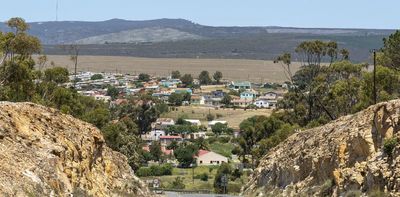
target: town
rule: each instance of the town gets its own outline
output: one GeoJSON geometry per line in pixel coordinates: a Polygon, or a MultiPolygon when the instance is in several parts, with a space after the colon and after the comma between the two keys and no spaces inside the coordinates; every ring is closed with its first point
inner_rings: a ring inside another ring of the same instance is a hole
{"type": "MultiPolygon", "coordinates": [[[[106,103],[111,109],[130,104],[129,99],[140,97],[140,95],[147,95],[167,105],[171,112],[164,113],[152,123],[150,129],[145,131],[140,135],[143,142],[141,146],[144,155],[148,155],[146,161],[142,163],[136,174],[149,182],[150,186],[152,186],[154,176],[167,175],[172,175],[172,168],[179,169],[184,172],[188,168],[195,168],[203,178],[195,183],[187,186],[171,186],[172,188],[201,189],[207,189],[212,186],[207,177],[209,173],[202,172],[206,168],[214,169],[224,163],[231,163],[240,173],[247,169],[251,170],[254,166],[240,159],[238,153],[240,130],[239,123],[254,115],[265,115],[271,113],[276,107],[278,101],[282,99],[283,95],[288,89],[288,83],[281,84],[273,83],[256,84],[248,81],[231,81],[222,79],[222,73],[217,71],[211,78],[207,71],[202,71],[197,79],[187,73],[182,75],[177,71],[173,71],[170,76],[160,77],[153,77],[144,73],[137,75],[114,73],[104,73],[82,72],[69,75],[70,82],[61,85],[70,88],[74,88],[83,96],[88,96],[106,103]],[[188,158],[177,150],[180,144],[199,143],[199,150],[190,154],[188,158]],[[170,170],[165,173],[151,172],[158,166],[168,165],[170,170]],[[230,119],[225,116],[236,116],[240,114],[238,118],[230,119]],[[202,114],[202,118],[195,118],[202,114]]],[[[167,187],[165,183],[171,181],[168,176],[161,176],[161,182],[167,187]]],[[[242,184],[248,177],[244,176],[237,184],[242,184]]],[[[251,155],[244,155],[245,160],[250,159],[251,155]]]]}

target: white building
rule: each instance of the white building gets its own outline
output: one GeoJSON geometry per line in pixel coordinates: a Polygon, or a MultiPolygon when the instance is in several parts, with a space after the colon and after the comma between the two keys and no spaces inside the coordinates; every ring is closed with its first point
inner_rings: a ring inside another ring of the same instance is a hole
{"type": "Polygon", "coordinates": [[[194,139],[192,140],[196,139],[201,138],[207,139],[208,137],[206,134],[206,132],[195,132],[197,133],[192,133],[185,135],[185,139],[194,139]]]}
{"type": "Polygon", "coordinates": [[[193,125],[197,126],[201,126],[201,121],[200,120],[192,119],[183,119],[186,121],[192,124],[193,125]]]}
{"type": "Polygon", "coordinates": [[[208,124],[209,127],[211,127],[218,123],[225,124],[227,125],[227,121],[215,120],[211,121],[209,121],[208,124]]]}
{"type": "Polygon", "coordinates": [[[158,129],[166,129],[167,127],[175,125],[175,121],[173,119],[169,118],[158,118],[154,124],[153,123],[153,128],[158,129]]]}
{"type": "Polygon", "coordinates": [[[259,108],[268,108],[269,106],[270,105],[268,100],[260,99],[258,101],[257,99],[254,103],[254,105],[255,105],[259,108]]]}
{"type": "Polygon", "coordinates": [[[198,166],[205,165],[220,165],[228,162],[228,158],[214,152],[205,150],[199,150],[198,154],[196,157],[196,162],[198,166]]]}
{"type": "Polygon", "coordinates": [[[111,97],[110,96],[100,95],[94,95],[95,100],[97,100],[107,102],[111,101],[111,97]]]}

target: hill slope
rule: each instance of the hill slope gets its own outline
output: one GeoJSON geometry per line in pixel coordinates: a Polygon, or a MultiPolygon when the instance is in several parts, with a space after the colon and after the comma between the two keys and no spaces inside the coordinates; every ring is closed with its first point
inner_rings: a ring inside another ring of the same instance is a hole
{"type": "Polygon", "coordinates": [[[367,193],[374,192],[378,190],[387,192],[395,196],[400,195],[400,147],[398,143],[393,152],[392,157],[388,157],[383,151],[384,139],[396,137],[398,140],[400,136],[400,99],[378,104],[356,114],[343,117],[324,126],[298,132],[272,150],[263,158],[261,163],[255,171],[251,181],[242,188],[243,192],[246,196],[297,196],[301,195],[308,196],[337,196],[361,191],[367,193]]]}
{"type": "MultiPolygon", "coordinates": [[[[41,22],[28,23],[31,27],[29,33],[39,38],[45,46],[45,53],[50,55],[67,53],[55,45],[75,43],[92,44],[82,46],[81,54],[88,55],[115,55],[120,56],[180,58],[230,58],[253,59],[272,59],[284,52],[294,52],[294,48],[302,41],[319,39],[337,41],[340,47],[344,47],[350,50],[351,59],[355,61],[367,61],[370,56],[370,49],[382,47],[382,39],[395,31],[394,30],[362,29],[320,28],[302,28],[263,26],[257,27],[218,27],[202,25],[183,19],[161,19],[142,21],[133,21],[117,19],[107,20],[108,21],[90,22],[75,21],[41,22]],[[138,39],[132,38],[133,32],[142,32],[138,39]],[[106,42],[119,44],[105,45],[106,42]]],[[[0,31],[10,31],[4,23],[0,23],[0,31]]]]}
{"type": "Polygon", "coordinates": [[[105,34],[97,36],[94,36],[75,41],[76,43],[81,44],[95,44],[116,43],[125,43],[148,42],[164,42],[168,41],[189,40],[194,40],[201,39],[202,37],[170,28],[157,28],[145,28],[132,30],[128,30],[115,33],[105,34]]]}
{"type": "Polygon", "coordinates": [[[112,150],[106,146],[103,137],[98,129],[89,124],[76,119],[70,116],[64,115],[56,110],[29,103],[18,103],[0,102],[0,196],[67,196],[71,194],[78,196],[119,196],[127,194],[134,196],[150,196],[150,192],[138,178],[134,176],[133,172],[127,163],[126,157],[112,150]]]}

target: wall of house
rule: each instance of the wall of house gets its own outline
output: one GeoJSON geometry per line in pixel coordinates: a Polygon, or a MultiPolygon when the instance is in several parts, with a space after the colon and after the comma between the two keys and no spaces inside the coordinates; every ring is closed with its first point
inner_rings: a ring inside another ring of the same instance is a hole
{"type": "Polygon", "coordinates": [[[217,154],[213,152],[209,152],[209,153],[202,155],[201,156],[197,158],[197,165],[219,165],[223,163],[227,163],[228,162],[228,158],[221,155],[217,154]]]}

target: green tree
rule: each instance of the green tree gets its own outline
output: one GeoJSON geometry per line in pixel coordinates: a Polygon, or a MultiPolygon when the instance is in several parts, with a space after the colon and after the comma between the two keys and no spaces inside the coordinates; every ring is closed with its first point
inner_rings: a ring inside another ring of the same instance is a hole
{"type": "Polygon", "coordinates": [[[162,155],[161,146],[160,142],[157,141],[153,141],[151,145],[150,146],[150,154],[151,154],[154,161],[161,161],[162,155]]]}
{"type": "Polygon", "coordinates": [[[150,75],[144,73],[140,73],[142,74],[139,74],[138,79],[141,81],[147,82],[150,81],[150,75]]]}
{"type": "Polygon", "coordinates": [[[181,77],[180,71],[176,70],[177,71],[172,71],[171,74],[171,78],[174,79],[180,79],[181,77]]]}
{"type": "Polygon", "coordinates": [[[29,24],[26,23],[24,19],[17,17],[13,18],[12,18],[7,21],[7,25],[12,29],[15,30],[15,34],[17,34],[23,32],[24,32],[29,29],[29,24]]]}
{"type": "Polygon", "coordinates": [[[166,148],[169,150],[175,150],[179,147],[177,141],[172,141],[166,148]]]}
{"type": "Polygon", "coordinates": [[[96,127],[101,128],[108,122],[110,118],[110,114],[107,108],[98,108],[93,110],[92,110],[84,115],[83,120],[90,123],[94,124],[96,127]]]}
{"type": "Polygon", "coordinates": [[[182,144],[181,146],[174,151],[174,156],[183,167],[189,167],[195,161],[194,157],[197,153],[198,152],[198,148],[194,145],[191,144],[187,145],[182,144]]]}
{"type": "Polygon", "coordinates": [[[232,98],[229,94],[225,94],[221,101],[221,103],[225,105],[226,106],[232,105],[231,104],[232,98]]]}
{"type": "Polygon", "coordinates": [[[173,105],[176,106],[181,106],[184,100],[184,98],[183,94],[179,93],[172,93],[168,98],[168,102],[173,105]]]}
{"type": "Polygon", "coordinates": [[[117,98],[118,98],[120,92],[119,91],[116,87],[112,86],[108,86],[107,89],[107,93],[106,95],[111,97],[113,101],[114,100],[117,98]]]}
{"type": "Polygon", "coordinates": [[[223,163],[218,169],[218,170],[215,176],[214,183],[214,188],[216,193],[221,193],[228,192],[224,190],[225,184],[224,186],[224,181],[228,181],[229,179],[230,174],[232,173],[232,169],[230,165],[227,163],[223,163]]]}
{"type": "Polygon", "coordinates": [[[391,34],[388,38],[384,38],[383,40],[384,44],[383,51],[384,54],[388,59],[389,60],[385,66],[396,69],[396,70],[400,70],[400,32],[398,29],[395,33],[391,34]]]}
{"type": "Polygon", "coordinates": [[[99,80],[104,78],[103,75],[98,73],[99,74],[95,74],[91,76],[91,80],[99,80]]]}
{"type": "Polygon", "coordinates": [[[211,131],[217,135],[221,135],[219,134],[226,133],[228,129],[228,128],[226,124],[219,123],[215,123],[217,124],[212,125],[211,129],[213,130],[211,131]]]}
{"type": "Polygon", "coordinates": [[[194,143],[198,148],[200,150],[209,150],[209,145],[207,141],[202,137],[197,138],[194,142],[194,143]]]}
{"type": "Polygon", "coordinates": [[[192,75],[190,74],[184,74],[180,79],[185,86],[188,87],[193,85],[193,80],[194,82],[192,75]]]}
{"type": "Polygon", "coordinates": [[[203,71],[199,74],[199,78],[200,84],[205,85],[207,85],[211,83],[211,79],[208,71],[203,71]]]}
{"type": "Polygon", "coordinates": [[[218,71],[216,71],[213,75],[214,80],[218,83],[216,84],[220,84],[220,80],[224,77],[223,76],[222,72],[218,71]]]}
{"type": "Polygon", "coordinates": [[[59,84],[65,83],[69,81],[69,73],[67,69],[62,67],[53,67],[55,68],[50,68],[45,70],[45,75],[44,80],[48,82],[53,82],[59,84]]]}

